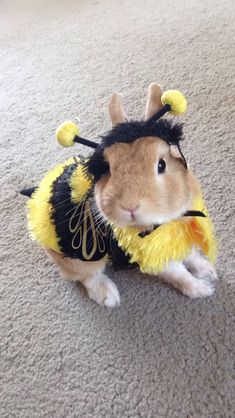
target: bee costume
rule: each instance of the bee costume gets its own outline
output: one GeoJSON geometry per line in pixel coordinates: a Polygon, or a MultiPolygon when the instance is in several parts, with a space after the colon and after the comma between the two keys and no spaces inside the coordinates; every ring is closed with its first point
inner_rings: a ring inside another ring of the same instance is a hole
{"type": "Polygon", "coordinates": [[[215,260],[216,245],[213,233],[213,227],[202,197],[193,202],[192,210],[187,212],[180,218],[159,226],[154,226],[153,230],[142,233],[138,227],[118,227],[101,219],[94,201],[93,194],[94,185],[101,177],[109,172],[109,167],[103,156],[104,149],[118,142],[132,142],[141,137],[150,136],[156,136],[170,144],[177,145],[187,169],[187,164],[180,148],[179,142],[182,138],[182,126],[165,119],[160,119],[167,111],[176,116],[186,112],[187,104],[186,99],[178,90],[168,90],[161,97],[163,108],[146,121],[135,121],[122,123],[113,128],[107,135],[103,136],[100,144],[80,137],[78,127],[72,122],[65,122],[58,127],[56,134],[57,140],[64,147],[72,146],[75,142],[94,148],[93,154],[85,160],[82,156],[71,158],[49,171],[37,187],[20,191],[24,195],[30,197],[27,204],[29,229],[33,239],[39,242],[44,248],[52,250],[67,257],[76,258],[82,261],[96,261],[108,256],[113,259],[115,266],[124,267],[138,265],[141,271],[147,273],[160,273],[170,260],[180,261],[186,258],[193,246],[199,247],[211,261],[215,260]]]}

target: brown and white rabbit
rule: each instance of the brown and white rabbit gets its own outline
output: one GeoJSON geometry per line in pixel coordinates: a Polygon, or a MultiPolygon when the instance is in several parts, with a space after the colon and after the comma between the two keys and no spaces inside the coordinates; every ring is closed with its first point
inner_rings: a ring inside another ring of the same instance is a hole
{"type": "MultiPolygon", "coordinates": [[[[194,198],[201,193],[199,184],[190,169],[186,169],[182,156],[177,147],[159,138],[149,136],[140,138],[130,143],[115,143],[104,150],[104,160],[109,164],[109,171],[95,182],[94,191],[94,199],[101,217],[121,227],[130,226],[140,226],[142,230],[149,230],[153,225],[166,223],[177,218],[190,209],[194,198]]],[[[113,282],[104,272],[107,261],[107,256],[98,261],[82,261],[64,256],[52,250],[47,250],[50,257],[59,267],[64,276],[72,280],[80,281],[87,290],[89,297],[99,304],[109,307],[114,307],[120,303],[119,291],[113,282]]],[[[194,247],[191,253],[184,261],[170,261],[159,277],[173,286],[185,295],[192,298],[209,296],[213,294],[214,290],[213,282],[216,278],[216,272],[212,264],[194,247]]],[[[162,91],[156,83],[149,86],[145,117],[146,121],[162,107],[161,99],[162,91]]],[[[109,114],[113,126],[127,121],[119,94],[113,94],[109,103],[109,114]]]]}

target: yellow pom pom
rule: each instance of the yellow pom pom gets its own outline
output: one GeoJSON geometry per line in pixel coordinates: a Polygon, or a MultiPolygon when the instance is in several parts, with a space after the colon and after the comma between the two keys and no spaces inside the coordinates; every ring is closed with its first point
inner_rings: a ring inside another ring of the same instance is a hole
{"type": "Polygon", "coordinates": [[[179,115],[185,113],[187,109],[187,101],[185,97],[180,91],[176,90],[168,90],[162,94],[161,99],[163,105],[168,104],[172,107],[171,108],[170,113],[174,115],[179,115]]]}
{"type": "Polygon", "coordinates": [[[71,121],[66,121],[59,125],[59,126],[56,131],[56,137],[59,144],[65,147],[69,147],[74,145],[74,140],[75,136],[79,136],[79,129],[76,124],[71,121]]]}

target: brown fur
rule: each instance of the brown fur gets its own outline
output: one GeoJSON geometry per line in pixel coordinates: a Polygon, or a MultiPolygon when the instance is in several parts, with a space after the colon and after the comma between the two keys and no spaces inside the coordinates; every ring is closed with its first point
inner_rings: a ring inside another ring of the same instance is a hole
{"type": "Polygon", "coordinates": [[[46,250],[49,257],[60,269],[64,277],[68,279],[76,281],[80,281],[81,283],[85,284],[86,279],[91,277],[99,270],[103,270],[107,262],[107,258],[105,257],[99,261],[87,262],[80,261],[79,259],[73,259],[68,257],[64,257],[64,256],[52,250],[46,250]]]}
{"type": "Polygon", "coordinates": [[[125,213],[134,208],[139,207],[138,211],[137,222],[131,222],[138,225],[138,218],[141,224],[149,226],[148,217],[151,225],[152,214],[156,214],[156,223],[158,218],[167,217],[173,217],[177,214],[182,214],[186,209],[190,209],[192,198],[197,191],[195,186],[196,182],[191,172],[186,170],[183,165],[180,155],[172,156],[169,145],[159,138],[149,137],[139,139],[130,144],[118,143],[106,149],[104,155],[110,166],[110,175],[104,177],[95,185],[95,197],[100,210],[105,217],[121,225],[125,225],[129,223],[125,213]],[[160,157],[166,162],[166,171],[161,174],[157,174],[157,167],[160,157]]]}
{"type": "Polygon", "coordinates": [[[111,121],[113,126],[114,126],[127,120],[122,104],[121,95],[118,93],[113,93],[109,102],[109,103],[108,107],[111,121]]]}
{"type": "Polygon", "coordinates": [[[160,86],[155,83],[152,83],[148,88],[147,104],[146,105],[145,118],[146,120],[151,117],[158,111],[163,107],[161,100],[162,90],[160,86]]]}

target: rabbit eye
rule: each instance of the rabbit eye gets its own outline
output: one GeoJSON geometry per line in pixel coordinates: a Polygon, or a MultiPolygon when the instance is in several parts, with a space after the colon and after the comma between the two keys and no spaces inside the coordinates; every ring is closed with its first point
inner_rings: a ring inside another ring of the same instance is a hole
{"type": "Polygon", "coordinates": [[[160,159],[158,163],[158,173],[160,174],[164,172],[166,168],[166,164],[164,160],[162,159],[160,159]]]}

